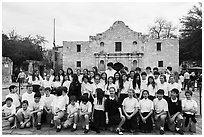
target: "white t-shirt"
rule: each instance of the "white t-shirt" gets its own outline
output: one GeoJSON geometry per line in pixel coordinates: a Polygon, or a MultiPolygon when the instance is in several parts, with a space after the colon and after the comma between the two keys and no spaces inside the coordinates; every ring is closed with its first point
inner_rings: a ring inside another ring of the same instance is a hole
{"type": "Polygon", "coordinates": [[[67,90],[69,90],[70,85],[71,81],[68,81],[68,80],[64,82],[62,86],[67,87],[67,90]]]}
{"type": "Polygon", "coordinates": [[[26,119],[28,119],[31,115],[31,111],[28,109],[24,111],[23,108],[20,108],[17,112],[17,114],[22,113],[23,114],[23,118],[26,119]]]}
{"type": "Polygon", "coordinates": [[[154,109],[153,104],[153,103],[150,99],[146,98],[148,99],[143,98],[143,99],[139,101],[139,108],[141,111],[141,113],[148,112],[149,112],[154,109]]]}
{"type": "Polygon", "coordinates": [[[121,94],[128,94],[128,91],[131,87],[132,89],[132,85],[131,82],[127,81],[126,80],[123,84],[123,89],[121,89],[121,94]]]}
{"type": "Polygon", "coordinates": [[[2,108],[2,112],[4,112],[5,116],[9,116],[9,115],[17,113],[16,112],[16,107],[12,104],[9,108],[6,103],[2,108]]]}
{"type": "Polygon", "coordinates": [[[141,78],[141,86],[140,87],[141,91],[146,90],[147,90],[147,80],[142,80],[141,78]]]}
{"type": "Polygon", "coordinates": [[[33,76],[29,77],[29,79],[28,83],[31,83],[33,85],[41,85],[42,81],[43,80],[41,76],[39,74],[39,80],[38,77],[37,78],[36,76],[34,81],[33,82],[32,77],[33,76]]]}
{"type": "Polygon", "coordinates": [[[168,96],[168,91],[169,91],[168,87],[168,83],[166,82],[165,81],[162,85],[162,83],[158,84],[158,89],[163,89],[164,91],[164,95],[167,96],[168,96]]]}
{"type": "Polygon", "coordinates": [[[22,101],[25,100],[29,101],[28,102],[28,108],[31,109],[30,106],[34,101],[34,97],[35,93],[33,92],[30,94],[29,95],[26,91],[22,96],[22,101]]]}
{"type": "Polygon", "coordinates": [[[67,94],[63,96],[64,95],[62,95],[64,98],[65,106],[67,104],[68,106],[69,102],[69,98],[67,94]]]}
{"type": "Polygon", "coordinates": [[[42,85],[45,89],[47,87],[51,88],[52,82],[45,80],[42,81],[42,85]]]}
{"type": "Polygon", "coordinates": [[[90,94],[92,91],[92,85],[90,83],[86,83],[82,82],[81,89],[82,94],[87,93],[88,93],[89,97],[90,95],[90,94]]]}
{"type": "Polygon", "coordinates": [[[180,75],[179,78],[181,83],[184,82],[184,76],[180,75]]]}
{"type": "Polygon", "coordinates": [[[104,97],[102,100],[102,104],[100,105],[101,104],[97,104],[97,98],[94,98],[94,103],[93,101],[95,111],[96,110],[100,110],[104,111],[105,107],[104,109],[105,99],[104,97]]]}
{"type": "MultiPolygon", "coordinates": [[[[197,110],[198,106],[196,101],[192,99],[190,100],[185,99],[183,100],[182,101],[182,108],[184,108],[188,110],[189,109],[193,109],[197,110]]],[[[191,112],[186,112],[184,113],[191,114],[193,115],[193,113],[191,112]]]]}
{"type": "Polygon", "coordinates": [[[150,85],[147,85],[147,90],[149,91],[149,95],[154,96],[155,96],[158,88],[157,89],[157,85],[156,84],[154,89],[151,83],[150,85]]]}
{"type": "Polygon", "coordinates": [[[50,82],[52,83],[54,79],[54,75],[51,75],[49,79],[50,82]]]}
{"type": "Polygon", "coordinates": [[[48,97],[45,96],[45,99],[44,106],[48,108],[49,109],[51,109],[51,105],[55,97],[53,94],[49,94],[51,95],[48,97]]]}
{"type": "Polygon", "coordinates": [[[75,105],[73,105],[69,104],[67,108],[67,113],[69,114],[73,113],[78,112],[79,108],[79,104],[76,102],[75,101],[75,105]]]}
{"type": "Polygon", "coordinates": [[[110,70],[107,69],[105,72],[107,74],[107,78],[111,77],[110,76],[114,77],[114,75],[116,72],[114,69],[110,70]]]}
{"type": "Polygon", "coordinates": [[[131,98],[128,97],[124,99],[122,104],[125,108],[125,111],[129,113],[135,112],[133,111],[137,108],[139,108],[139,103],[137,99],[133,97],[131,98]]]}
{"type": "Polygon", "coordinates": [[[30,108],[31,111],[35,111],[40,109],[43,110],[44,105],[42,101],[41,100],[37,103],[34,101],[30,106],[31,110],[30,108]]]}
{"type": "Polygon", "coordinates": [[[7,99],[9,97],[13,99],[13,103],[12,104],[17,107],[21,106],[20,105],[20,102],[18,94],[14,93],[13,95],[13,93],[9,93],[6,97],[7,99]]]}
{"type": "Polygon", "coordinates": [[[190,74],[187,72],[185,72],[184,75],[184,79],[190,79],[190,74]]]}
{"type": "Polygon", "coordinates": [[[168,84],[168,90],[170,91],[175,88],[179,90],[180,93],[181,91],[181,85],[178,83],[174,82],[173,84],[169,83],[168,84]]]}
{"type": "Polygon", "coordinates": [[[154,107],[154,111],[155,109],[156,113],[161,113],[162,111],[166,112],[164,111],[168,111],[168,104],[166,100],[162,98],[161,100],[158,100],[158,98],[155,98],[153,101],[154,107]]]}
{"type": "Polygon", "coordinates": [[[51,105],[53,108],[53,112],[55,112],[55,113],[59,111],[57,109],[64,111],[65,109],[65,104],[66,104],[64,100],[64,97],[62,96],[55,96],[55,97],[51,105]]]}
{"type": "Polygon", "coordinates": [[[84,105],[81,101],[80,104],[80,112],[84,113],[88,112],[92,112],[92,105],[89,101],[85,104],[84,105]]]}
{"type": "Polygon", "coordinates": [[[54,81],[56,82],[52,82],[52,84],[51,84],[53,88],[56,88],[61,86],[61,82],[59,81],[54,81]]]}

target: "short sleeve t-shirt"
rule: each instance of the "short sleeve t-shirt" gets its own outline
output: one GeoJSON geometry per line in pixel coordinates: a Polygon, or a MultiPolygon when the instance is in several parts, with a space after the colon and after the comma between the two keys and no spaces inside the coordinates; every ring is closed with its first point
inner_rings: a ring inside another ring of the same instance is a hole
{"type": "Polygon", "coordinates": [[[2,112],[4,112],[5,116],[9,116],[9,115],[17,113],[16,112],[16,107],[12,104],[9,108],[6,103],[2,108],[2,112]]]}
{"type": "Polygon", "coordinates": [[[25,110],[22,109],[24,108],[20,108],[17,113],[20,114],[18,113],[22,113],[24,118],[27,119],[31,116],[31,111],[29,109],[25,110]]]}
{"type": "Polygon", "coordinates": [[[16,106],[14,107],[19,107],[20,105],[19,97],[18,94],[14,93],[14,94],[9,93],[11,94],[9,94],[5,97],[8,98],[9,97],[13,99],[13,103],[12,104],[16,106]]]}
{"type": "MultiPolygon", "coordinates": [[[[185,99],[183,100],[182,101],[182,108],[184,108],[188,110],[190,109],[194,109],[197,110],[198,106],[196,101],[192,99],[190,100],[185,99]]],[[[191,112],[184,112],[188,114],[192,114],[193,116],[193,113],[191,112]]]]}
{"type": "Polygon", "coordinates": [[[166,100],[162,98],[160,101],[158,98],[156,98],[153,100],[154,106],[154,110],[155,108],[156,113],[161,113],[163,111],[168,111],[168,104],[166,100]]]}
{"type": "Polygon", "coordinates": [[[76,105],[73,105],[69,104],[67,108],[67,113],[69,114],[77,112],[79,109],[79,105],[76,101],[75,104],[76,105]]]}
{"type": "Polygon", "coordinates": [[[45,102],[44,103],[45,107],[48,107],[46,108],[51,109],[51,105],[55,97],[53,94],[49,94],[51,95],[48,97],[45,96],[45,102]]]}
{"type": "Polygon", "coordinates": [[[141,113],[148,112],[149,112],[154,109],[153,107],[153,103],[150,99],[146,98],[148,99],[143,98],[143,99],[139,101],[139,108],[141,112],[141,113]]]}
{"type": "Polygon", "coordinates": [[[94,98],[94,103],[93,101],[95,111],[96,110],[100,110],[104,111],[105,107],[104,109],[105,105],[104,107],[105,103],[105,98],[102,99],[102,104],[98,104],[97,101],[98,103],[97,98],[94,98]]]}
{"type": "Polygon", "coordinates": [[[135,108],[139,108],[139,103],[137,99],[133,97],[131,98],[128,97],[124,99],[122,104],[125,108],[125,111],[129,113],[130,113],[134,112],[135,108]]]}
{"type": "Polygon", "coordinates": [[[82,113],[91,112],[92,112],[92,105],[89,101],[85,104],[84,105],[81,101],[80,106],[80,110],[82,113]]]}

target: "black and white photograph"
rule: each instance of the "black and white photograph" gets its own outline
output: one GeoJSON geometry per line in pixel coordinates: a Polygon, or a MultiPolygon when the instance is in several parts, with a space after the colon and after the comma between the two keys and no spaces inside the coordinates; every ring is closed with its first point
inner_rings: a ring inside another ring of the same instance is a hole
{"type": "Polygon", "coordinates": [[[1,123],[2,135],[123,135],[202,135],[202,18],[202,1],[170,1],[166,2],[156,1],[100,1],[96,2],[92,1],[9,1],[3,0],[1,4],[2,14],[2,52],[1,90],[2,112],[1,123]]]}

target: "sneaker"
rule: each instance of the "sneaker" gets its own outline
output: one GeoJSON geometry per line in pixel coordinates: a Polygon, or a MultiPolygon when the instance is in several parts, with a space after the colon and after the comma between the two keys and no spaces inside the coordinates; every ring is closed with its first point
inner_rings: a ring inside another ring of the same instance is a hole
{"type": "Polygon", "coordinates": [[[72,128],[71,131],[72,132],[76,131],[78,129],[76,128],[72,128]]]}
{"type": "Polygon", "coordinates": [[[181,135],[184,135],[183,131],[179,129],[180,130],[176,130],[177,133],[181,135]]]}
{"type": "Polygon", "coordinates": [[[41,128],[41,124],[38,124],[36,128],[38,129],[36,130],[40,130],[41,128]]]}
{"type": "Polygon", "coordinates": [[[60,132],[61,130],[61,128],[57,128],[56,132],[60,132]]]}
{"type": "Polygon", "coordinates": [[[84,132],[84,133],[88,133],[89,131],[89,129],[85,129],[84,132]]]}
{"type": "Polygon", "coordinates": [[[116,129],[116,131],[119,135],[123,135],[123,133],[124,132],[120,131],[120,129],[116,129]]]}
{"type": "Polygon", "coordinates": [[[163,135],[164,134],[164,130],[160,130],[160,134],[163,135]]]}

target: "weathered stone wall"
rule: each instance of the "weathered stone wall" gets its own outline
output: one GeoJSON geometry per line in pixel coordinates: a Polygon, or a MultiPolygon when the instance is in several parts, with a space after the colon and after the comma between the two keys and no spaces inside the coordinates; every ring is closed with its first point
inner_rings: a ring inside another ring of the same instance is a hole
{"type": "Polygon", "coordinates": [[[3,84],[7,84],[12,82],[11,75],[12,77],[13,67],[13,61],[8,57],[2,57],[2,82],[3,84]]]}

